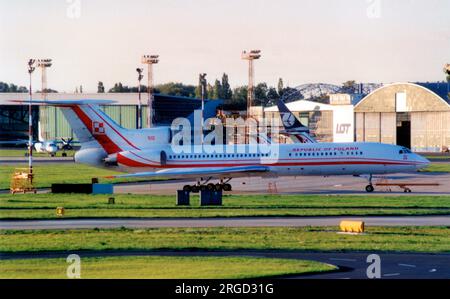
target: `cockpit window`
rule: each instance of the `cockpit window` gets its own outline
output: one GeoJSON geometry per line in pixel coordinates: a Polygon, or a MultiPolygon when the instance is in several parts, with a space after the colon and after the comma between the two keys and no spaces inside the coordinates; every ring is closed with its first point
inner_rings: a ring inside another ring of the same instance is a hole
{"type": "Polygon", "coordinates": [[[402,148],[399,152],[399,154],[408,154],[412,153],[411,150],[410,150],[407,148],[402,148]]]}

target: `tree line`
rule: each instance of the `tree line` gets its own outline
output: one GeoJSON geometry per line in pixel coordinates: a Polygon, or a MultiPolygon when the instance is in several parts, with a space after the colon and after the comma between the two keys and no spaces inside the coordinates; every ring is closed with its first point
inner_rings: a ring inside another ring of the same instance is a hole
{"type": "Polygon", "coordinates": [[[28,89],[24,86],[18,86],[12,83],[8,83],[0,81],[0,92],[7,93],[24,93],[28,92],[28,89]]]}
{"type": "MultiPolygon", "coordinates": [[[[215,79],[213,84],[208,83],[204,95],[206,99],[222,99],[230,109],[245,109],[247,100],[248,90],[247,86],[240,86],[233,89],[230,87],[228,75],[224,72],[221,79],[215,79]]],[[[254,105],[270,106],[275,104],[277,99],[293,88],[285,87],[282,78],[279,77],[277,87],[268,86],[268,83],[259,83],[254,86],[254,105]]],[[[159,84],[154,87],[154,92],[164,94],[175,96],[181,96],[193,98],[201,98],[201,86],[200,81],[197,86],[175,82],[168,82],[170,83],[159,84]]],[[[116,93],[138,92],[138,86],[127,86],[119,82],[107,91],[111,93],[116,93]]],[[[103,82],[99,81],[97,91],[99,93],[105,93],[105,88],[103,82]]],[[[140,89],[142,93],[147,93],[147,86],[141,85],[140,89]]]]}

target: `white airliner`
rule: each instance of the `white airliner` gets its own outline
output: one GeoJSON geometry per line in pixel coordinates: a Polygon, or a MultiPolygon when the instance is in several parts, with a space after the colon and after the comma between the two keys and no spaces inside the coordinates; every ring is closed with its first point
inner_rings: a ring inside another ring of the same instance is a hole
{"type": "MultiPolygon", "coordinates": [[[[315,175],[319,176],[340,175],[368,175],[369,183],[366,187],[367,192],[373,192],[372,174],[380,174],[406,172],[414,172],[429,165],[428,160],[402,146],[378,143],[310,143],[276,144],[276,150],[265,152],[250,144],[228,145],[220,145],[224,152],[212,152],[199,145],[192,146],[189,153],[176,153],[172,144],[172,133],[170,127],[159,127],[139,129],[126,129],[118,125],[100,109],[99,104],[107,104],[113,102],[102,100],[65,100],[63,101],[47,101],[46,105],[55,105],[61,107],[64,114],[81,143],[81,148],[75,155],[75,162],[102,167],[118,165],[128,172],[134,172],[114,177],[124,177],[192,178],[198,182],[193,185],[184,185],[183,190],[195,192],[205,189],[231,191],[229,182],[232,178],[250,176],[298,176],[315,175]],[[218,181],[215,185],[212,180],[218,181]]],[[[35,101],[40,105],[45,102],[35,101]]]]}

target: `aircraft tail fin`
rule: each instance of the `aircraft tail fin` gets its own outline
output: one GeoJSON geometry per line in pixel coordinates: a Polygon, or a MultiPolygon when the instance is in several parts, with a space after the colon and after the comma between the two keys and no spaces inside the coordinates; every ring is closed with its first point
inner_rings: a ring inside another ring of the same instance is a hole
{"type": "MultiPolygon", "coordinates": [[[[125,150],[130,150],[137,149],[135,145],[130,141],[131,137],[128,129],[123,128],[113,120],[104,112],[100,108],[99,104],[109,104],[115,102],[108,100],[67,100],[43,101],[33,100],[32,105],[45,105],[56,106],[61,108],[63,114],[67,120],[81,144],[82,148],[102,148],[108,154],[113,154],[125,150]]],[[[14,101],[19,102],[27,105],[27,101],[14,101]]]]}
{"type": "Polygon", "coordinates": [[[309,128],[303,125],[288,108],[284,102],[280,98],[277,102],[277,106],[280,113],[281,120],[284,128],[284,130],[280,131],[281,134],[288,135],[294,142],[299,143],[315,143],[317,142],[314,138],[310,136],[310,132],[309,128]]]}

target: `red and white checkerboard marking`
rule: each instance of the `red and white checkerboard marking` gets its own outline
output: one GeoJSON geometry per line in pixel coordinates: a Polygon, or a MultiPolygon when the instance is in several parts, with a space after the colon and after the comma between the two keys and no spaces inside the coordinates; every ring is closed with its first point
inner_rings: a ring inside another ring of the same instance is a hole
{"type": "Polygon", "coordinates": [[[93,134],[105,134],[105,132],[104,123],[95,121],[93,123],[93,134]]]}

